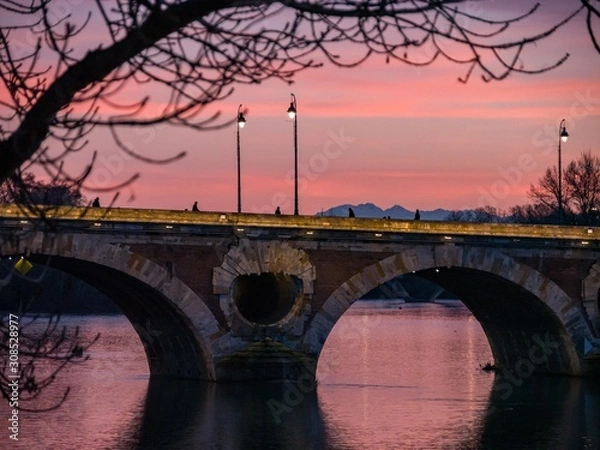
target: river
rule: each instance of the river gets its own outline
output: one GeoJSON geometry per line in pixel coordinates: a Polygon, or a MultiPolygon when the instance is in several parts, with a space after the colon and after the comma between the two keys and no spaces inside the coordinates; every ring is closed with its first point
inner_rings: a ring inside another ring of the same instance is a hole
{"type": "MultiPolygon", "coordinates": [[[[318,365],[316,387],[309,382],[259,385],[236,384],[218,385],[195,382],[150,382],[143,348],[130,323],[122,316],[64,317],[65,323],[82,325],[85,334],[101,333],[100,339],[90,350],[90,360],[68,367],[44,395],[56,398],[70,386],[69,396],[59,409],[43,413],[19,413],[19,443],[8,440],[7,426],[3,426],[0,448],[53,449],[275,449],[297,450],[444,449],[600,449],[600,383],[589,380],[532,376],[513,380],[510,388],[493,373],[482,371],[480,367],[492,361],[489,345],[478,322],[461,303],[453,301],[420,304],[391,301],[359,301],[341,318],[327,341],[318,365]]],[[[6,403],[1,403],[0,414],[4,419],[10,416],[6,403]]]]}

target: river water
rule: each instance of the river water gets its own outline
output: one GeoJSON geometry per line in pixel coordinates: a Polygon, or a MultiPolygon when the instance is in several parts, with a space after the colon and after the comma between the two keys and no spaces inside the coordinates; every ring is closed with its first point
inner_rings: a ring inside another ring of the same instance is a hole
{"type": "MultiPolygon", "coordinates": [[[[434,304],[407,304],[395,301],[359,301],[342,317],[327,341],[318,365],[316,389],[311,383],[251,385],[236,384],[222,385],[188,382],[149,382],[147,365],[142,347],[130,323],[121,316],[67,317],[66,323],[81,325],[87,334],[101,333],[101,338],[91,349],[91,360],[68,368],[44,395],[57,399],[68,385],[71,392],[58,410],[37,414],[20,412],[18,444],[8,439],[7,426],[1,427],[0,448],[55,449],[267,449],[305,450],[436,449],[600,449],[600,382],[551,376],[513,379],[511,389],[494,374],[480,370],[483,365],[493,360],[482,328],[461,303],[451,301],[434,304]]],[[[3,402],[0,411],[6,424],[10,413],[3,402]]]]}

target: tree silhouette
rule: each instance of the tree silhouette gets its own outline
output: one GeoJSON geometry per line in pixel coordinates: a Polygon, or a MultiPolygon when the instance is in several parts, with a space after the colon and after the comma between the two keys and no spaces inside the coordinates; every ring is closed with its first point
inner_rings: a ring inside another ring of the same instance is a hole
{"type": "Polygon", "coordinates": [[[491,223],[501,222],[504,220],[503,216],[503,212],[492,206],[479,207],[472,210],[454,210],[449,213],[444,220],[448,221],[461,222],[491,223]]]}
{"type": "MultiPolygon", "coordinates": [[[[90,339],[81,336],[79,327],[70,328],[60,325],[61,314],[51,314],[42,318],[36,314],[22,315],[26,310],[26,304],[31,302],[33,298],[23,298],[24,309],[13,313],[0,315],[0,392],[3,401],[7,401],[11,407],[26,411],[42,412],[58,408],[66,399],[69,393],[69,387],[65,388],[59,398],[49,399],[44,397],[44,392],[56,379],[58,375],[67,365],[89,359],[88,349],[98,340],[99,334],[90,339]],[[18,395],[12,395],[15,388],[18,395]],[[10,358],[16,354],[19,358],[10,358]],[[13,352],[18,348],[18,353],[13,352]],[[14,344],[18,342],[18,347],[14,344]]],[[[0,287],[7,280],[5,268],[0,265],[0,287]]]]}
{"type": "Polygon", "coordinates": [[[514,206],[509,209],[509,214],[510,222],[518,223],[541,224],[554,222],[558,220],[557,210],[541,203],[533,203],[535,204],[518,205],[514,206]]]}
{"type": "Polygon", "coordinates": [[[564,174],[565,184],[568,186],[570,195],[570,206],[579,217],[579,222],[586,224],[594,223],[598,217],[598,209],[600,206],[600,159],[589,151],[584,153],[576,160],[571,162],[567,167],[564,174]]]}
{"type": "MultiPolygon", "coordinates": [[[[544,205],[547,210],[558,212],[558,206],[559,192],[558,183],[558,170],[556,166],[553,166],[546,169],[543,176],[538,181],[537,185],[531,185],[527,195],[537,203],[544,205]]],[[[571,201],[570,194],[570,188],[565,181],[562,187],[562,199],[564,212],[568,214],[569,212],[569,205],[571,201]]]]}
{"type": "MultiPolygon", "coordinates": [[[[581,154],[579,158],[570,162],[563,172],[563,178],[564,182],[562,188],[563,208],[566,216],[570,217],[570,221],[582,224],[589,224],[596,223],[599,217],[598,210],[600,206],[600,159],[589,151],[581,154]]],[[[535,202],[531,205],[521,205],[511,208],[510,213],[514,221],[530,223],[552,223],[558,221],[558,200],[559,196],[558,181],[558,168],[554,166],[547,169],[535,185],[531,185],[527,195],[535,202]]]]}
{"type": "Polygon", "coordinates": [[[86,204],[87,200],[81,193],[78,186],[74,186],[67,184],[64,180],[47,183],[43,181],[38,181],[32,173],[27,173],[20,177],[12,177],[8,179],[0,185],[0,204],[38,205],[69,206],[82,206],[86,204]]]}
{"type": "Polygon", "coordinates": [[[485,81],[502,80],[512,73],[542,73],[561,65],[569,55],[561,55],[532,68],[523,61],[525,50],[550,35],[582,11],[587,11],[590,34],[596,46],[592,20],[598,17],[598,10],[587,0],[556,24],[537,34],[515,37],[511,30],[535,15],[539,5],[508,19],[487,18],[481,3],[461,0],[419,1],[414,0],[392,1],[234,1],[166,0],[86,2],[72,10],[53,0],[34,0],[24,3],[0,0],[0,76],[3,82],[0,105],[0,181],[40,164],[51,178],[81,185],[94,165],[96,152],[78,173],[65,165],[65,157],[86,147],[92,131],[99,126],[109,129],[115,142],[127,155],[149,162],[165,163],[183,157],[184,152],[155,159],[135,152],[120,137],[123,128],[164,123],[204,130],[228,124],[216,113],[210,113],[206,107],[231,95],[235,85],[258,83],[271,78],[290,83],[297,73],[329,63],[341,67],[353,67],[376,55],[411,65],[426,66],[442,58],[465,67],[462,83],[478,73],[485,81]],[[150,107],[153,100],[164,102],[160,111],[154,113],[150,107]]]}

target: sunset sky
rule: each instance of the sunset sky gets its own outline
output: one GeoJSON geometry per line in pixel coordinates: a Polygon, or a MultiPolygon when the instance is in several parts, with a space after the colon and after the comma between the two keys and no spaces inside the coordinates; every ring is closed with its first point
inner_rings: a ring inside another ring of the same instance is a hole
{"type": "MultiPolygon", "coordinates": [[[[456,81],[468,68],[440,60],[430,67],[418,68],[374,58],[357,69],[341,69],[330,65],[298,74],[292,86],[274,80],[259,85],[239,86],[231,97],[215,106],[233,119],[240,103],[246,110],[247,125],[241,132],[243,212],[272,212],[279,204],[284,214],[293,212],[293,124],[286,114],[292,91],[298,100],[300,214],[313,214],[339,204],[372,202],[385,209],[397,203],[409,209],[461,209],[489,205],[504,209],[530,201],[526,194],[530,184],[536,182],[547,167],[557,164],[558,124],[564,117],[571,139],[563,145],[563,166],[585,151],[600,152],[600,55],[593,49],[582,15],[554,35],[528,50],[523,59],[527,65],[548,66],[568,52],[571,56],[563,66],[542,75],[513,75],[500,82],[483,83],[478,72],[466,85],[456,81]]],[[[201,132],[164,127],[136,132],[128,136],[135,150],[154,155],[174,155],[183,149],[189,153],[185,159],[168,165],[147,165],[122,156],[106,132],[92,147],[101,153],[90,182],[97,187],[120,182],[139,171],[142,178],[122,191],[116,206],[148,208],[185,209],[197,200],[202,210],[229,211],[236,210],[236,124],[221,131],[201,132]]],[[[528,23],[527,32],[547,27],[576,6],[577,2],[547,1],[528,23]]],[[[510,15],[508,4],[523,5],[533,2],[487,2],[482,14],[510,15]]],[[[525,11],[527,6],[518,6],[513,11],[525,11]]],[[[105,204],[110,195],[100,195],[105,204]]]]}

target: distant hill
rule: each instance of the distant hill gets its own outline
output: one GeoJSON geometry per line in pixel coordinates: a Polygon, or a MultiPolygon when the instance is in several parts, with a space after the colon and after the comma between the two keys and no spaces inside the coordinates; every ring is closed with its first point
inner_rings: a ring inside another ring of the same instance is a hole
{"type": "MultiPolygon", "coordinates": [[[[407,209],[399,205],[395,205],[390,208],[384,210],[373,203],[365,203],[357,205],[346,204],[335,206],[317,215],[348,217],[348,208],[352,208],[356,217],[375,218],[391,217],[393,219],[401,219],[410,220],[414,219],[415,212],[407,209]]],[[[421,220],[444,220],[451,211],[443,209],[436,209],[430,211],[424,210],[420,210],[421,220]]]]}

